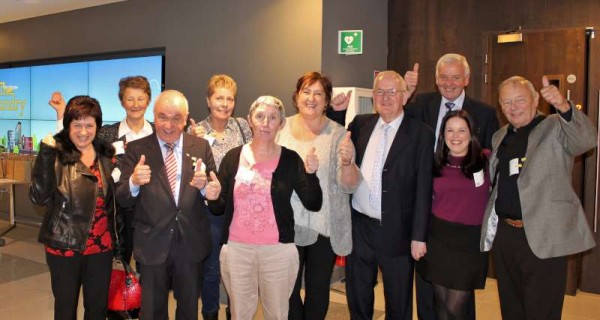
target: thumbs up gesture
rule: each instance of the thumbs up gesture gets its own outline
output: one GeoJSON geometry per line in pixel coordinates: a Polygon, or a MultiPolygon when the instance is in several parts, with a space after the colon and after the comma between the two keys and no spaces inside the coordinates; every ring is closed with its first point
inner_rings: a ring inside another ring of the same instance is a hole
{"type": "Polygon", "coordinates": [[[189,121],[190,126],[188,130],[190,130],[188,132],[198,137],[203,138],[206,134],[206,132],[203,126],[197,124],[193,118],[190,118],[189,121]]]}
{"type": "Polygon", "coordinates": [[[551,85],[547,77],[543,75],[542,79],[542,83],[543,87],[540,91],[540,93],[544,99],[550,104],[563,113],[569,111],[570,105],[566,99],[562,95],[556,86],[551,85]]]}
{"type": "Polygon", "coordinates": [[[339,146],[339,151],[338,151],[341,162],[343,166],[348,166],[352,164],[353,163],[354,149],[353,142],[352,144],[351,137],[351,132],[347,131],[344,138],[343,139],[339,146]]]}
{"type": "Polygon", "coordinates": [[[305,168],[306,172],[312,174],[316,172],[318,170],[319,162],[317,155],[315,154],[316,148],[312,147],[309,151],[306,157],[305,162],[305,168]]]}
{"type": "Polygon", "coordinates": [[[198,159],[195,166],[195,169],[193,177],[190,183],[191,186],[196,188],[199,190],[203,189],[207,184],[207,178],[205,170],[205,165],[203,169],[203,166],[202,159],[198,159]]]}
{"type": "Polygon", "coordinates": [[[141,155],[139,162],[135,165],[134,171],[131,177],[131,182],[136,186],[141,186],[149,183],[151,178],[151,171],[149,166],[145,164],[145,155],[141,155]]]}
{"type": "Polygon", "coordinates": [[[208,200],[217,200],[219,197],[221,190],[221,186],[219,181],[217,177],[213,171],[211,171],[210,174],[210,182],[206,185],[205,194],[205,198],[208,200]]]}
{"type": "Polygon", "coordinates": [[[416,87],[418,83],[418,76],[419,64],[415,63],[412,70],[407,71],[404,77],[405,83],[406,81],[409,96],[413,94],[416,89],[416,87]]]}
{"type": "Polygon", "coordinates": [[[352,92],[352,90],[349,90],[346,94],[342,92],[333,97],[331,101],[331,106],[333,110],[338,111],[346,110],[348,107],[351,98],[352,92]]]}

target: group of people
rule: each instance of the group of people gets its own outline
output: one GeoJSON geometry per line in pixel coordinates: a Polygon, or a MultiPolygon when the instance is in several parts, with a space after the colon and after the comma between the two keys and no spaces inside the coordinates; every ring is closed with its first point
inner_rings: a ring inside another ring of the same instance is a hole
{"type": "Polygon", "coordinates": [[[134,256],[143,282],[141,319],[168,319],[168,293],[173,289],[177,319],[198,319],[198,298],[202,299],[203,319],[218,319],[220,280],[228,295],[227,316],[236,319],[253,319],[260,297],[265,319],[324,319],[328,310],[330,281],[336,255],[346,256],[346,292],[351,319],[373,319],[374,288],[381,270],[387,319],[412,319],[413,270],[417,270],[416,283],[419,319],[475,319],[474,290],[484,288],[488,265],[488,251],[493,247],[503,319],[559,319],[566,282],[566,256],[595,246],[579,202],[569,182],[574,157],[596,146],[596,128],[543,77],[540,93],[558,112],[547,117],[537,111],[539,95],[529,80],[514,76],[499,86],[499,105],[509,124],[500,129],[494,108],[465,95],[471,69],[463,55],[445,54],[435,67],[438,92],[413,95],[418,82],[418,64],[403,77],[394,71],[379,72],[373,84],[374,114],[358,115],[344,128],[345,111],[351,98],[351,92],[333,96],[331,80],[315,71],[299,77],[292,97],[297,113],[287,117],[282,101],[272,96],[261,96],[251,104],[247,118],[233,116],[238,85],[227,75],[214,75],[209,81],[206,100],[210,116],[197,123],[189,117],[188,101],[180,91],[164,90],[155,101],[153,125],[143,118],[151,96],[147,80],[140,76],[125,78],[119,84],[119,98],[128,115],[122,122],[102,127],[102,112],[98,101],[88,96],[76,96],[66,103],[58,92],[49,101],[58,114],[60,132],[43,140],[32,174],[31,200],[48,208],[38,237],[45,246],[55,300],[55,319],[76,319],[78,297],[82,286],[86,319],[105,319],[113,251],[127,260],[134,256]]]}

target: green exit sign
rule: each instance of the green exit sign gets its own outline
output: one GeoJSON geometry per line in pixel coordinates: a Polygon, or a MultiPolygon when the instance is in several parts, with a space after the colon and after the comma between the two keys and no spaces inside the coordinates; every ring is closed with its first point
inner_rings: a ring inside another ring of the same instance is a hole
{"type": "Polygon", "coordinates": [[[339,30],[338,33],[338,54],[352,55],[361,54],[363,53],[363,30],[339,30]]]}

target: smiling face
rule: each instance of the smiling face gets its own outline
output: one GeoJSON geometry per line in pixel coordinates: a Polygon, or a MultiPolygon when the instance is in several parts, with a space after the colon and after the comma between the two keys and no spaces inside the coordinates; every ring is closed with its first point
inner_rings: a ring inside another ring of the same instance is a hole
{"type": "Polygon", "coordinates": [[[442,96],[450,101],[456,100],[462,93],[464,89],[469,83],[469,75],[465,74],[465,68],[461,61],[455,61],[453,62],[444,63],[439,66],[436,77],[436,84],[442,96]]]}
{"type": "Polygon", "coordinates": [[[406,90],[406,84],[402,78],[399,75],[392,71],[384,71],[377,76],[373,90],[374,107],[376,111],[386,123],[389,123],[400,116],[403,111],[403,107],[408,97],[406,90]]]}
{"type": "Polygon", "coordinates": [[[447,119],[444,130],[444,139],[445,143],[449,150],[449,154],[453,156],[459,157],[466,156],[468,151],[470,140],[471,142],[471,133],[467,122],[463,119],[457,116],[447,119]]]}
{"type": "Polygon", "coordinates": [[[187,99],[179,91],[169,90],[163,92],[158,98],[154,107],[154,113],[155,129],[156,133],[161,140],[168,143],[173,143],[179,139],[184,129],[187,120],[188,112],[188,108],[187,99]]]}
{"type": "Polygon", "coordinates": [[[148,95],[144,90],[129,87],[124,90],[122,99],[121,104],[126,111],[126,115],[128,119],[137,120],[144,118],[145,113],[149,103],[150,99],[148,95]]]}
{"type": "Polygon", "coordinates": [[[307,118],[313,118],[322,116],[327,104],[325,91],[323,87],[319,81],[316,81],[310,85],[304,86],[297,94],[297,98],[296,98],[298,110],[300,115],[307,118]]]}
{"type": "Polygon", "coordinates": [[[228,88],[221,87],[215,89],[213,93],[210,97],[206,98],[208,107],[210,111],[211,116],[217,120],[226,121],[230,118],[233,113],[235,105],[235,95],[233,91],[228,88]]]}
{"type": "Polygon", "coordinates": [[[530,123],[535,117],[537,113],[537,108],[539,100],[539,95],[524,84],[514,82],[509,84],[502,86],[499,93],[499,101],[503,113],[509,122],[516,128],[520,128],[530,123]]]}
{"type": "Polygon", "coordinates": [[[69,138],[73,143],[78,150],[82,151],[92,146],[92,142],[96,135],[97,127],[95,118],[91,116],[86,116],[86,117],[74,120],[69,124],[69,138]]]}

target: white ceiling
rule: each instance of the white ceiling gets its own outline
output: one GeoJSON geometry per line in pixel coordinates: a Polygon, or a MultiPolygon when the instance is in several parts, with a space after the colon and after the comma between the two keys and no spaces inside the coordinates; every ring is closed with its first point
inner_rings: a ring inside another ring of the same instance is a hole
{"type": "Polygon", "coordinates": [[[2,23],[58,13],[113,3],[118,2],[125,1],[127,0],[0,0],[0,23],[2,23]]]}

